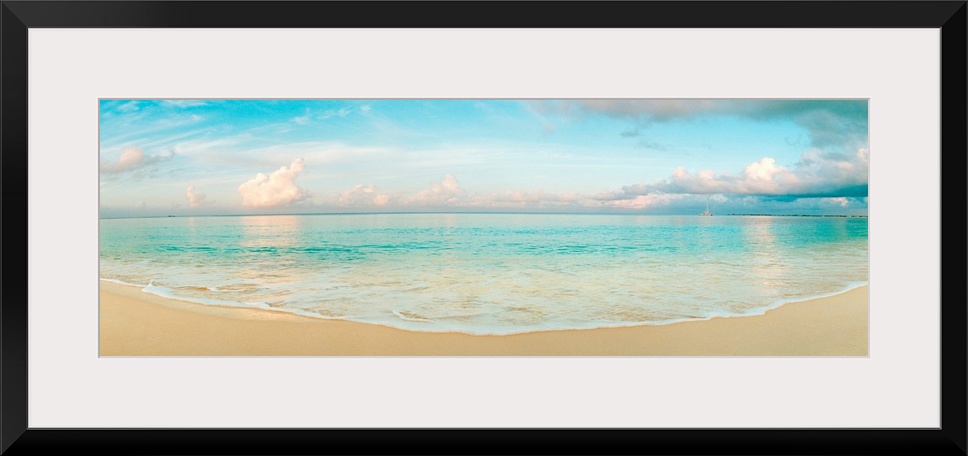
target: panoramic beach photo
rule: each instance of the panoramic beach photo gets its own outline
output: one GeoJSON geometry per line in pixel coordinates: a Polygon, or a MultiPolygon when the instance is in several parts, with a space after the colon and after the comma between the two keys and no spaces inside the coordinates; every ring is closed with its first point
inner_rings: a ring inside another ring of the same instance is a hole
{"type": "Polygon", "coordinates": [[[869,140],[867,99],[104,99],[99,101],[99,350],[100,356],[868,356],[868,231],[869,140]]]}

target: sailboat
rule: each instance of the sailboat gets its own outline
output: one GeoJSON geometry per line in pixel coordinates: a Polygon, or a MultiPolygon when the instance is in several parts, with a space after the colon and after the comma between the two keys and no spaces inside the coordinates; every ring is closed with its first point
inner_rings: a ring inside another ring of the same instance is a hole
{"type": "Polygon", "coordinates": [[[706,210],[698,215],[702,216],[710,216],[714,215],[709,211],[709,201],[707,197],[707,201],[706,210]]]}

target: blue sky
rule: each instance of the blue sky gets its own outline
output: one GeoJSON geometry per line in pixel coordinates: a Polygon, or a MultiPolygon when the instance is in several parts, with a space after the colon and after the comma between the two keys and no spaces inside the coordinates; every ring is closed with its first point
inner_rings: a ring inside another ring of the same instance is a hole
{"type": "Polygon", "coordinates": [[[569,100],[101,100],[100,105],[100,200],[102,217],[227,214],[429,211],[492,211],[693,214],[704,210],[707,200],[713,213],[842,214],[867,215],[869,154],[866,100],[569,100]]]}

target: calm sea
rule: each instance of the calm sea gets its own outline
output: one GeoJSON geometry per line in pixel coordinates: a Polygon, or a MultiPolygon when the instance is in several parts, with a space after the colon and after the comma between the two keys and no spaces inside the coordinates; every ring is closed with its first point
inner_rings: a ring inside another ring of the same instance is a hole
{"type": "Polygon", "coordinates": [[[504,334],[556,329],[658,324],[716,317],[758,314],[786,302],[839,292],[868,282],[868,218],[794,217],[486,214],[360,214],[344,215],[188,217],[100,220],[100,278],[143,287],[144,292],[206,304],[266,308],[323,318],[336,318],[422,331],[457,331],[474,334],[504,334]]]}

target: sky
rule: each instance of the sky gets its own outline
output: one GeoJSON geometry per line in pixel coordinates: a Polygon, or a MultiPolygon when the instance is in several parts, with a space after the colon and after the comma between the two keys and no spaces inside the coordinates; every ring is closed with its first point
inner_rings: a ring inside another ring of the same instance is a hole
{"type": "Polygon", "coordinates": [[[102,218],[199,215],[388,212],[523,212],[696,214],[708,208],[715,214],[804,214],[867,215],[869,170],[868,105],[866,100],[589,99],[545,100],[171,100],[100,100],[99,127],[100,214],[102,218]]]}

